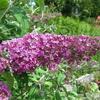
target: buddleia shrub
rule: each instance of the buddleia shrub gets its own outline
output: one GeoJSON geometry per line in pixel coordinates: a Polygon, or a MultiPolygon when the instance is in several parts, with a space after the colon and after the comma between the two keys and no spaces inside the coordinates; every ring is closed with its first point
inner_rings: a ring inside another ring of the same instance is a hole
{"type": "Polygon", "coordinates": [[[1,65],[0,66],[0,70],[1,72],[10,67],[11,67],[12,71],[16,72],[17,73],[31,72],[33,69],[33,71],[38,67],[40,66],[47,67],[51,70],[56,70],[58,66],[62,61],[66,61],[69,65],[78,64],[79,64],[83,61],[89,61],[91,58],[93,56],[100,52],[100,40],[99,42],[100,37],[96,38],[98,37],[80,36],[69,36],[63,35],[45,34],[36,34],[32,33],[34,34],[28,34],[21,38],[13,39],[12,40],[3,42],[0,46],[0,61],[1,65]]]}

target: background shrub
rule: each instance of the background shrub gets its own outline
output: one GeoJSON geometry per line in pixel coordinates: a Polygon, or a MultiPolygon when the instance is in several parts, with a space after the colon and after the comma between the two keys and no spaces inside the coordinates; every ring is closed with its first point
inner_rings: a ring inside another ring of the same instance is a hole
{"type": "Polygon", "coordinates": [[[51,6],[49,7],[55,8],[55,12],[56,11],[62,12],[63,15],[68,16],[76,16],[82,19],[84,19],[88,17],[95,17],[99,15],[100,13],[100,0],[44,0],[45,4],[51,6]]]}
{"type": "Polygon", "coordinates": [[[70,17],[64,17],[60,16],[62,17],[57,17],[50,19],[46,22],[42,22],[38,21],[35,22],[34,20],[34,22],[37,28],[38,26],[39,30],[35,30],[39,32],[45,32],[43,33],[49,32],[59,34],[74,35],[86,35],[95,36],[99,36],[100,34],[100,29],[96,27],[95,27],[92,25],[84,21],[80,21],[79,19],[75,19],[70,17]]]}

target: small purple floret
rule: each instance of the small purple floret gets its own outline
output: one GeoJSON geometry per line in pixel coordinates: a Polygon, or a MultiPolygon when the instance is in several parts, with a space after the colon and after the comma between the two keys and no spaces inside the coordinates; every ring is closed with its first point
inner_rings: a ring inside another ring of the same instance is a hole
{"type": "Polygon", "coordinates": [[[1,80],[0,82],[0,100],[9,100],[11,96],[11,93],[7,85],[5,85],[1,80]]]}

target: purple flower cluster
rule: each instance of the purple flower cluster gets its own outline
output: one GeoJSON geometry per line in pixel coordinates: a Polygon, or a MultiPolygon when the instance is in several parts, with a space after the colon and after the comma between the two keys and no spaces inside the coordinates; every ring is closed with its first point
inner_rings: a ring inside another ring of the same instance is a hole
{"type": "MultiPolygon", "coordinates": [[[[90,60],[92,56],[96,54],[98,52],[100,52],[100,37],[79,36],[67,36],[63,35],[45,34],[36,34],[32,33],[26,35],[21,38],[14,39],[7,41],[6,41],[1,44],[2,49],[0,49],[1,53],[3,52],[7,52],[9,54],[6,56],[6,60],[8,60],[9,64],[13,71],[18,73],[27,72],[33,71],[36,67],[41,66],[46,66],[51,70],[55,70],[60,63],[64,60],[65,61],[69,64],[79,64],[83,61],[85,60],[86,61],[90,60]]],[[[0,70],[1,72],[4,66],[5,69],[5,63],[7,66],[7,63],[2,62],[1,57],[0,59],[0,70]]]]}
{"type": "Polygon", "coordinates": [[[5,85],[1,80],[0,82],[0,100],[9,100],[11,96],[11,93],[7,85],[5,85]]]}
{"type": "Polygon", "coordinates": [[[0,72],[1,72],[5,69],[6,69],[8,62],[8,60],[4,58],[3,53],[2,55],[3,49],[1,44],[0,46],[0,72]]]}

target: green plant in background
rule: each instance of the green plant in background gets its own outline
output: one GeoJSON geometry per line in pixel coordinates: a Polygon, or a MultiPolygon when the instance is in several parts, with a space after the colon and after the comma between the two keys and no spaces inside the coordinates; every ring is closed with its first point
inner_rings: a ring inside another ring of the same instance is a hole
{"type": "Polygon", "coordinates": [[[1,12],[0,16],[1,14],[0,25],[0,40],[4,40],[13,38],[14,37],[19,37],[26,33],[30,31],[29,19],[26,13],[27,10],[25,9],[26,7],[25,8],[26,1],[24,4],[23,2],[25,1],[22,1],[22,3],[18,1],[16,2],[17,1],[4,0],[0,0],[0,6],[1,4],[0,8],[1,6],[0,14],[1,12]],[[20,4],[23,4],[23,6],[20,6],[20,4]],[[3,9],[3,13],[2,11],[3,9]]]}
{"type": "Polygon", "coordinates": [[[80,18],[81,19],[86,19],[88,17],[95,17],[99,15],[100,13],[100,0],[46,0],[44,1],[46,5],[51,6],[49,7],[54,8],[54,11],[62,12],[63,15],[68,16],[72,16],[76,17],[76,16],[80,18]]]}
{"type": "Polygon", "coordinates": [[[93,6],[94,8],[92,13],[93,17],[100,15],[100,0],[92,0],[93,6]]]}
{"type": "Polygon", "coordinates": [[[7,11],[8,11],[10,4],[8,0],[1,0],[0,3],[0,20],[1,22],[2,18],[7,11]]]}
{"type": "Polygon", "coordinates": [[[48,21],[48,18],[46,22],[35,21],[37,22],[33,21],[33,22],[35,25],[35,26],[39,28],[38,32],[42,32],[44,33],[49,32],[58,34],[69,35],[86,35],[95,36],[99,36],[100,34],[100,29],[93,26],[94,25],[88,24],[88,23],[84,21],[80,21],[79,19],[75,19],[70,17],[66,17],[60,16],[62,17],[57,17],[49,19],[48,21]]]}
{"type": "Polygon", "coordinates": [[[57,12],[61,12],[65,3],[66,0],[44,0],[45,5],[47,5],[51,8],[50,9],[52,8],[54,11],[52,12],[56,11],[57,12]]]}
{"type": "Polygon", "coordinates": [[[57,17],[59,18],[51,19],[49,22],[50,26],[51,24],[55,26],[53,27],[56,28],[52,30],[54,30],[54,33],[66,34],[71,35],[82,35],[80,34],[84,35],[82,34],[87,35],[99,35],[99,32],[97,34],[97,30],[98,31],[100,31],[99,29],[95,28],[87,23],[83,21],[82,22],[77,19],[75,19],[68,17],[67,18],[61,17],[57,17]]]}
{"type": "Polygon", "coordinates": [[[0,10],[2,10],[7,9],[9,5],[9,1],[7,0],[0,0],[0,10]]]}

